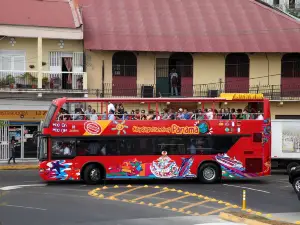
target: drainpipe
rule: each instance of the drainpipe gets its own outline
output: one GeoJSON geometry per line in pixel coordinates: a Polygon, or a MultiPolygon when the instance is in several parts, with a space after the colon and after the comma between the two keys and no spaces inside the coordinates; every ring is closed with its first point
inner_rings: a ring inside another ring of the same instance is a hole
{"type": "Polygon", "coordinates": [[[104,81],[105,77],[105,73],[104,60],[102,60],[102,90],[101,97],[104,97],[104,91],[105,93],[104,87],[105,89],[104,81]]]}
{"type": "Polygon", "coordinates": [[[270,82],[270,73],[269,69],[270,71],[269,61],[267,53],[265,53],[266,58],[268,62],[268,86],[270,82]]]}
{"type": "Polygon", "coordinates": [[[42,37],[38,37],[37,51],[38,61],[37,59],[38,63],[38,67],[37,65],[38,73],[38,89],[42,89],[42,81],[43,77],[42,68],[42,37]]]}

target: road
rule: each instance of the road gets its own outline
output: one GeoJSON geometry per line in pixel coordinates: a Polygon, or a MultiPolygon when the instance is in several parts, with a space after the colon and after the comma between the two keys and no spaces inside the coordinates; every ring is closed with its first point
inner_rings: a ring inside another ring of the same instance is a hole
{"type": "Polygon", "coordinates": [[[91,225],[98,224],[125,224],[149,224],[156,223],[168,225],[175,225],[185,223],[186,225],[201,224],[207,222],[222,222],[216,215],[223,211],[240,211],[242,189],[247,191],[247,208],[263,213],[282,217],[288,217],[291,222],[299,221],[300,217],[295,215],[300,213],[300,203],[287,179],[287,175],[275,174],[269,177],[240,181],[229,181],[218,184],[210,185],[200,184],[194,181],[168,181],[164,180],[150,181],[109,181],[104,185],[88,186],[81,182],[56,183],[46,184],[41,181],[36,171],[25,170],[21,171],[0,171],[0,189],[6,186],[6,191],[2,189],[0,197],[0,220],[4,225],[17,224],[36,224],[51,225],[54,219],[56,224],[87,224],[91,225]],[[14,185],[26,185],[14,190],[14,185]],[[290,213],[288,214],[276,214],[278,213],[290,213]]]}

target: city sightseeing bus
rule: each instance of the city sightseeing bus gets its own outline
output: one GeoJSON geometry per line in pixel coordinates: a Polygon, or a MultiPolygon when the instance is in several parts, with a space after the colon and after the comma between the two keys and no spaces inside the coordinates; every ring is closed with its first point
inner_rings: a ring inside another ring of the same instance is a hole
{"type": "Polygon", "coordinates": [[[184,179],[197,179],[204,183],[214,183],[226,178],[250,178],[270,175],[271,124],[270,107],[269,100],[264,98],[262,94],[229,94],[225,93],[216,98],[60,98],[53,101],[43,123],[43,129],[39,136],[39,174],[44,181],[71,180],[83,180],[88,184],[96,184],[105,179],[151,179],[155,178],[184,179]],[[92,114],[87,109],[92,109],[92,114]]]}

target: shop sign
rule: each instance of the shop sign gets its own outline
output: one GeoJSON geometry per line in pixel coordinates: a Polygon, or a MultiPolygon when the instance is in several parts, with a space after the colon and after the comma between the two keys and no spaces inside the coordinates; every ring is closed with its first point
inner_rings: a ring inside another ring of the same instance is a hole
{"type": "MultiPolygon", "coordinates": [[[[43,120],[45,117],[47,113],[47,111],[41,110],[0,110],[0,120],[43,120]]],[[[1,127],[1,123],[0,125],[1,127]]]]}

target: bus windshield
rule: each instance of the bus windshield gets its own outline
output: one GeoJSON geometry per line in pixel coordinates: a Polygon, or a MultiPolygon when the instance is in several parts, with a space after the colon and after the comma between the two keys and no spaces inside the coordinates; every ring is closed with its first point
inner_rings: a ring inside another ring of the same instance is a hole
{"type": "Polygon", "coordinates": [[[43,125],[44,128],[48,128],[50,124],[52,118],[57,108],[57,106],[53,104],[52,103],[48,111],[44,122],[43,125]]]}

